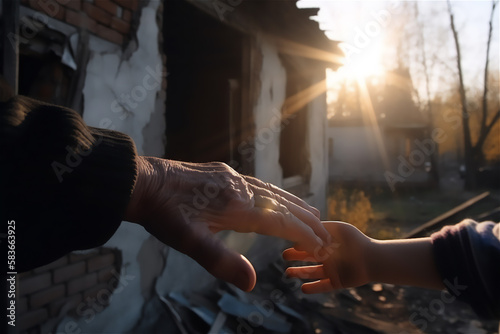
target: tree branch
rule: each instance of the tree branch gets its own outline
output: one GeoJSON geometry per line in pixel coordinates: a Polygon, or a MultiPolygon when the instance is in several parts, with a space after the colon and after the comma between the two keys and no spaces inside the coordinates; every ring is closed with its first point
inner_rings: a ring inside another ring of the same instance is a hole
{"type": "Polygon", "coordinates": [[[491,121],[480,134],[479,138],[475,146],[474,145],[474,150],[478,150],[477,151],[481,150],[484,143],[490,132],[495,124],[500,118],[500,108],[495,115],[493,117],[491,121]]]}
{"type": "Polygon", "coordinates": [[[496,5],[498,3],[492,0],[492,6],[489,23],[489,29],[487,45],[486,57],[484,75],[484,87],[482,103],[482,111],[481,128],[480,133],[486,132],[487,125],[486,127],[488,109],[487,105],[488,83],[488,77],[489,55],[490,48],[492,33],[492,22],[496,5]]]}
{"type": "Polygon", "coordinates": [[[470,155],[470,150],[472,149],[472,145],[469,124],[469,117],[463,78],[463,73],[461,63],[461,54],[458,36],[454,21],[454,16],[453,14],[450,0],[447,1],[451,28],[453,34],[457,55],[457,65],[459,77],[459,90],[462,107],[462,114],[464,137],[464,146],[466,158],[470,155]]]}

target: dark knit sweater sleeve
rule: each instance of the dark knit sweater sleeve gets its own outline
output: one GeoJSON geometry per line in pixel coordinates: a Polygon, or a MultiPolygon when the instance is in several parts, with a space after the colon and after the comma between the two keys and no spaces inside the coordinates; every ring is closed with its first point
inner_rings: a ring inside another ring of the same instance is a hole
{"type": "Polygon", "coordinates": [[[0,116],[1,210],[5,233],[7,221],[15,221],[16,233],[16,270],[20,272],[48,263],[73,250],[86,249],[102,245],[111,237],[119,226],[133,190],[137,174],[135,145],[129,136],[118,132],[88,127],[77,113],[67,108],[47,104],[24,97],[16,97],[0,104],[0,116]]]}
{"type": "Polygon", "coordinates": [[[438,269],[449,292],[470,304],[479,316],[486,318],[500,318],[500,224],[489,222],[478,223],[472,220],[468,219],[454,226],[447,226],[432,235],[434,255],[438,269]]]}

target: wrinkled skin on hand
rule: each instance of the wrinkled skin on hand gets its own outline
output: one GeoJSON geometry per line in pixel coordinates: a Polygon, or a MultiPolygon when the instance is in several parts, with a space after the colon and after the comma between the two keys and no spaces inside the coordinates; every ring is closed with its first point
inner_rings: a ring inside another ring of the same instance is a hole
{"type": "Polygon", "coordinates": [[[216,277],[231,283],[246,291],[252,290],[256,281],[255,270],[248,260],[236,252],[227,248],[214,234],[219,231],[230,230],[241,232],[253,232],[280,237],[293,241],[298,249],[314,252],[329,240],[329,235],[320,222],[319,211],[298,198],[274,186],[251,177],[241,175],[225,164],[216,162],[200,164],[181,162],[150,157],[139,157],[138,164],[139,173],[133,193],[125,215],[125,220],[141,224],[152,234],[162,242],[190,256],[216,277]]]}
{"type": "Polygon", "coordinates": [[[293,248],[289,248],[283,252],[284,259],[290,261],[300,261],[311,262],[320,264],[296,267],[291,267],[286,270],[287,276],[303,279],[313,280],[312,282],[304,283],[301,290],[305,293],[319,293],[331,291],[337,289],[361,286],[369,282],[368,262],[366,261],[372,240],[352,225],[344,222],[323,222],[324,226],[334,239],[321,253],[313,254],[293,248]]]}

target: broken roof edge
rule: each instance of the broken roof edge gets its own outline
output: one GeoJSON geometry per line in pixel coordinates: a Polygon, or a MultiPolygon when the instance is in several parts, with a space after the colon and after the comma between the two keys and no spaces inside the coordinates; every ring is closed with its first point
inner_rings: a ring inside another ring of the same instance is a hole
{"type": "MultiPolygon", "coordinates": [[[[342,65],[345,54],[339,47],[340,41],[330,40],[320,28],[318,22],[309,18],[318,14],[319,8],[298,8],[295,0],[270,1],[262,0],[236,0],[231,2],[199,0],[184,0],[213,18],[245,34],[255,35],[259,34],[277,40],[281,46],[286,45],[285,52],[290,54],[291,49],[301,49],[302,55],[314,51],[317,57],[311,57],[320,62],[323,62],[325,66],[334,70],[342,65]]],[[[293,55],[301,55],[294,51],[293,55]]]]}

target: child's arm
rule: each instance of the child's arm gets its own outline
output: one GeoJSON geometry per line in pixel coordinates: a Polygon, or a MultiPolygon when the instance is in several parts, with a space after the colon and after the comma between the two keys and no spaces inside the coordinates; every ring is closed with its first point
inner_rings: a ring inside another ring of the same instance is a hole
{"type": "Polygon", "coordinates": [[[373,281],[396,284],[419,286],[428,288],[443,289],[444,285],[435,265],[431,239],[425,238],[402,240],[381,241],[369,238],[352,225],[340,222],[324,222],[324,226],[333,237],[332,245],[313,255],[293,249],[287,249],[283,255],[286,260],[295,260],[316,262],[320,265],[288,268],[286,272],[288,276],[317,280],[303,285],[303,292],[308,293],[326,292],[335,289],[359,286],[373,281]]]}
{"type": "Polygon", "coordinates": [[[326,248],[320,249],[313,255],[290,248],[284,252],[284,259],[316,262],[321,264],[314,266],[288,268],[286,273],[290,276],[315,280],[302,286],[303,292],[310,293],[324,292],[335,289],[359,286],[374,281],[440,289],[446,287],[451,294],[471,305],[478,315],[487,318],[500,319],[500,223],[486,222],[480,223],[467,219],[458,224],[444,227],[429,238],[405,240],[379,241],[367,237],[352,225],[339,222],[325,222],[324,226],[331,235],[334,243],[326,248]]]}
{"type": "Polygon", "coordinates": [[[431,238],[418,238],[416,239],[403,239],[382,241],[376,240],[372,240],[371,245],[367,254],[370,277],[370,281],[404,285],[409,285],[434,289],[444,289],[443,283],[436,266],[433,254],[431,238]]]}

